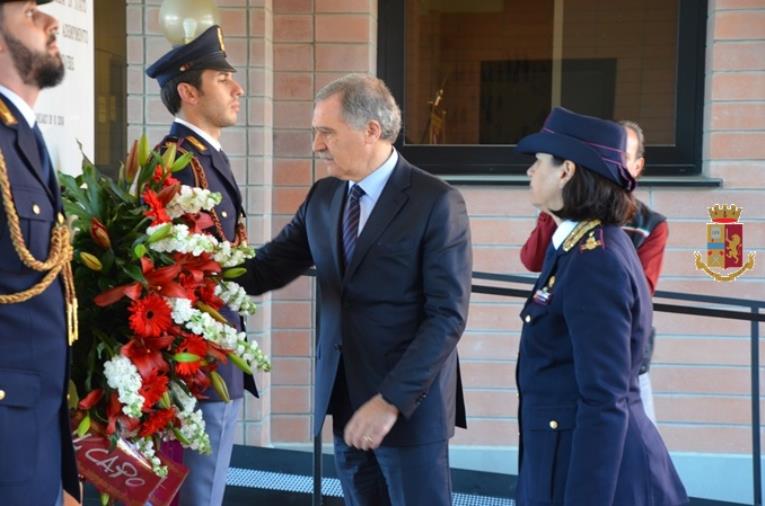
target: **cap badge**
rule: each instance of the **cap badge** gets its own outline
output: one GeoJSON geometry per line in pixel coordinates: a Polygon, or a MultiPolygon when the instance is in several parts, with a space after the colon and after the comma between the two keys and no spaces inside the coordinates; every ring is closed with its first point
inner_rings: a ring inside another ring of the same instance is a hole
{"type": "Polygon", "coordinates": [[[217,33],[221,51],[225,52],[225,45],[224,43],[222,31],[220,27],[217,28],[217,33]]]}

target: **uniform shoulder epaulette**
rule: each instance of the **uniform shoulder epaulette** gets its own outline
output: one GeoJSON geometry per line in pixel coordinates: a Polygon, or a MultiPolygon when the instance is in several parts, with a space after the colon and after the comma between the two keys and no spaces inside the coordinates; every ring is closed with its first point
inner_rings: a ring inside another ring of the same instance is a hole
{"type": "Polygon", "coordinates": [[[194,147],[198,152],[203,153],[207,151],[207,148],[204,143],[192,135],[187,135],[184,139],[194,146],[194,147]]]}
{"type": "Polygon", "coordinates": [[[591,250],[603,245],[601,241],[595,237],[595,229],[601,225],[600,220],[587,220],[579,223],[569,234],[564,241],[562,246],[564,251],[568,252],[582,240],[586,234],[587,238],[581,246],[581,250],[591,250]]]}
{"type": "Polygon", "coordinates": [[[17,120],[6,104],[2,98],[0,98],[0,120],[7,126],[17,125],[17,120]]]}

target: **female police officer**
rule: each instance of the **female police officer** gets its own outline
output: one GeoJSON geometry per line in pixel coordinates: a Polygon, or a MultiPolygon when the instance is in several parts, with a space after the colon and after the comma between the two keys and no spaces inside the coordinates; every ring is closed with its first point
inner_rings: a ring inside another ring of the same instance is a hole
{"type": "Polygon", "coordinates": [[[636,207],[631,192],[635,184],[624,163],[625,132],[618,124],[556,108],[548,117],[541,132],[523,138],[516,149],[536,156],[536,161],[528,170],[532,203],[542,211],[551,212],[558,224],[540,276],[522,311],[523,328],[516,376],[520,395],[519,421],[521,432],[517,501],[520,506],[561,504],[583,506],[677,506],[689,501],[659,434],[642,409],[637,378],[645,344],[651,329],[651,299],[634,247],[619,225],[628,220],[636,207]]]}

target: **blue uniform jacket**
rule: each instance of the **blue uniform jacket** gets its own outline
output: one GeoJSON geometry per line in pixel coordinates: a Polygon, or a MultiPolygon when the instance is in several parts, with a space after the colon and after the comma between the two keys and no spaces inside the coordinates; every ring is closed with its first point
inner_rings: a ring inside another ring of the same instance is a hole
{"type": "Polygon", "coordinates": [[[328,411],[338,368],[344,367],[350,406],[332,407],[351,413],[378,393],[400,410],[400,417],[381,444],[388,446],[410,446],[445,440],[453,435],[455,425],[465,427],[465,412],[456,345],[467,323],[472,259],[468,219],[464,201],[458,191],[400,158],[359,237],[351,263],[343,269],[340,226],[348,182],[331,177],[317,181],[293,218],[273,241],[259,249],[256,257],[248,262],[244,286],[252,294],[283,287],[315,264],[319,291],[319,324],[315,365],[314,434],[319,434],[328,411]]]}
{"type": "MultiPolygon", "coordinates": [[[[159,144],[163,151],[167,142],[177,142],[180,150],[193,152],[204,172],[208,190],[221,193],[222,201],[215,209],[225,235],[223,239],[233,242],[236,237],[237,224],[244,211],[240,190],[231,170],[229,161],[225,154],[212,146],[186,126],[173,122],[169,135],[159,144]]],[[[229,362],[218,367],[218,371],[226,382],[231,399],[241,398],[245,388],[258,398],[257,388],[252,376],[243,374],[240,369],[229,362]]],[[[173,175],[183,184],[190,186],[200,186],[200,182],[196,180],[190,164],[187,168],[173,175]]],[[[243,330],[243,322],[241,316],[225,306],[220,312],[234,326],[239,330],[243,330]]],[[[218,400],[218,396],[212,388],[206,393],[212,400],[218,400]]]]}
{"type": "Polygon", "coordinates": [[[688,499],[665,446],[656,428],[646,416],[641,401],[637,377],[647,339],[651,331],[652,309],[650,294],[635,249],[627,235],[617,226],[599,226],[593,223],[592,228],[577,240],[577,230],[545,261],[542,272],[521,313],[524,322],[516,373],[520,398],[519,423],[521,432],[517,499],[519,506],[563,505],[580,506],[674,506],[688,503],[688,499]]]}
{"type": "MultiPolygon", "coordinates": [[[[21,303],[0,305],[0,451],[0,503],[4,506],[51,505],[56,499],[62,484],[70,494],[80,497],[65,396],[68,373],[68,352],[65,299],[60,277],[41,294],[21,303]]],[[[58,188],[41,177],[41,162],[33,132],[14,105],[0,94],[0,150],[4,156],[14,202],[27,247],[36,259],[45,260],[48,256],[51,230],[62,210],[58,188]]],[[[11,242],[6,213],[0,205],[0,294],[16,293],[30,288],[42,279],[43,275],[23,265],[11,242]]]]}

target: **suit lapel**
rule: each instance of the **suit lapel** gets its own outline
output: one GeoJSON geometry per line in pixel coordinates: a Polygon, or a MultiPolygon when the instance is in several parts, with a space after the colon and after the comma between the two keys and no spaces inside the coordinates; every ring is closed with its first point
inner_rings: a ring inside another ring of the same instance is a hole
{"type": "Polygon", "coordinates": [[[411,170],[403,158],[399,156],[399,160],[365,225],[357,240],[355,251],[351,263],[345,270],[344,280],[348,280],[353,274],[370,248],[409,199],[405,191],[410,184],[411,170]]]}
{"type": "Polygon", "coordinates": [[[347,190],[347,182],[343,181],[338,185],[330,202],[329,211],[329,237],[332,257],[336,275],[338,280],[342,280],[343,262],[340,244],[340,235],[343,207],[347,190]]]}

